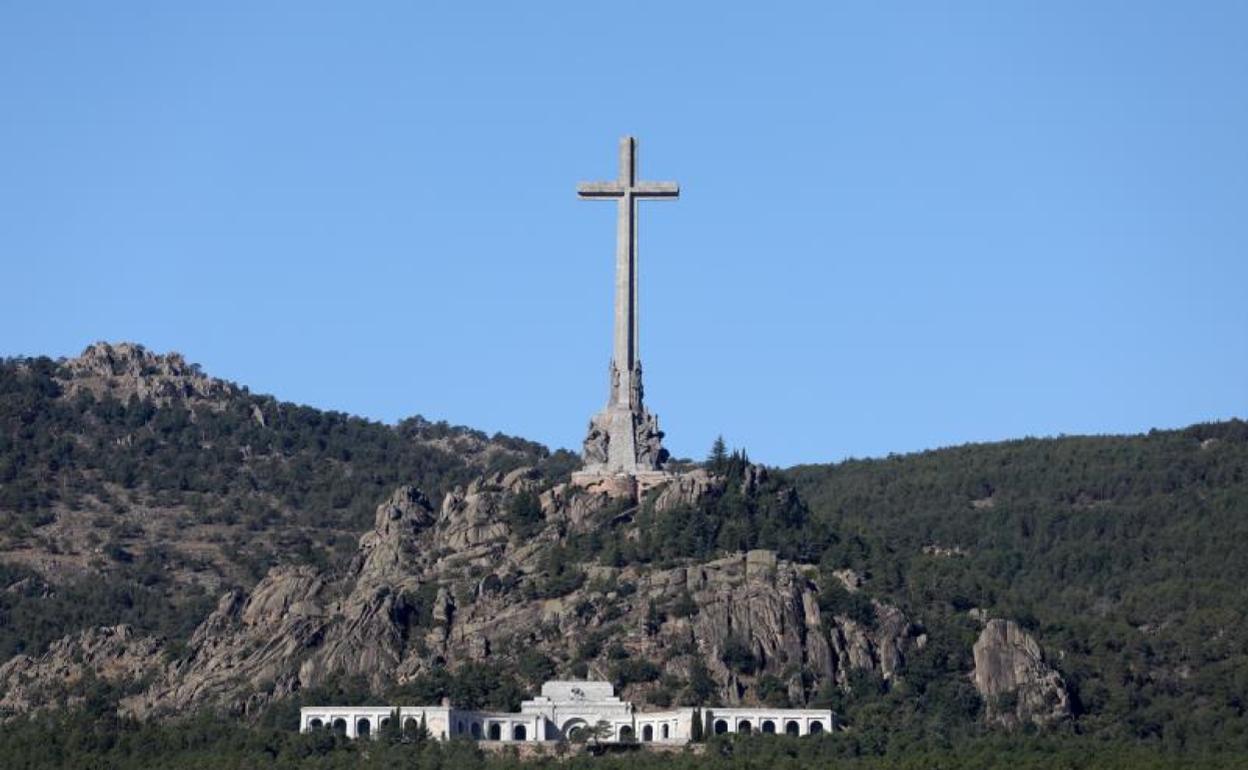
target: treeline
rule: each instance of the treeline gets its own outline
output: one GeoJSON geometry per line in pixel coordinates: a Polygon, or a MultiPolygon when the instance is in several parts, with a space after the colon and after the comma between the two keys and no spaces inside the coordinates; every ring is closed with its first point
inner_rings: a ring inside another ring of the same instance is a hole
{"type": "Polygon", "coordinates": [[[74,399],[62,398],[56,363],[46,358],[0,360],[0,509],[20,514],[8,526],[36,527],[49,521],[54,503],[76,508],[86,495],[109,502],[109,484],[128,490],[141,490],[151,503],[167,507],[186,504],[203,516],[260,529],[277,519],[307,527],[333,527],[357,531],[367,527],[377,502],[401,483],[416,484],[435,500],[453,484],[463,483],[482,470],[504,470],[524,463],[535,464],[550,457],[542,445],[499,435],[491,439],[478,432],[412,418],[394,427],[335,412],[328,412],[243,393],[206,408],[179,401],[164,406],[133,396],[125,401],[80,390],[74,399]],[[451,437],[493,442],[499,448],[485,468],[470,467],[464,456],[431,442],[451,437]]]}
{"type": "Polygon", "coordinates": [[[436,770],[503,770],[507,768],[590,770],[715,770],[758,768],[789,770],[830,767],[858,770],[915,770],[931,768],[958,768],[964,770],[1217,770],[1243,767],[1241,757],[1213,752],[1169,752],[1147,745],[1069,736],[946,736],[943,740],[916,742],[897,737],[885,743],[847,733],[797,738],[757,735],[714,738],[703,746],[670,753],[650,753],[637,746],[619,746],[594,752],[565,744],[546,744],[539,756],[521,761],[513,751],[487,752],[468,741],[443,742],[385,734],[374,740],[349,741],[327,730],[305,735],[286,729],[243,726],[236,718],[207,714],[171,723],[141,723],[78,710],[9,722],[0,734],[0,751],[6,770],[141,770],[176,767],[182,770],[219,770],[260,767],[312,770],[359,770],[409,768],[436,770]]]}

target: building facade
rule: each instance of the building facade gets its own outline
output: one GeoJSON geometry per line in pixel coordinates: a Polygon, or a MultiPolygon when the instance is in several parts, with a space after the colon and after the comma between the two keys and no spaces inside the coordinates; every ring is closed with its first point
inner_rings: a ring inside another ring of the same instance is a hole
{"type": "MultiPolygon", "coordinates": [[[[637,711],[633,704],[616,697],[612,684],[598,681],[550,681],[543,684],[540,696],[523,702],[519,712],[491,712],[459,709],[452,706],[388,706],[354,707],[309,706],[301,709],[301,732],[329,729],[353,738],[374,737],[396,717],[403,731],[417,731],[422,723],[434,739],[445,740],[456,738],[506,742],[543,742],[578,739],[580,731],[601,731],[595,738],[600,741],[681,744],[691,741],[696,709],[687,707],[656,711],[637,711]]],[[[754,732],[800,736],[820,733],[833,729],[834,712],[826,709],[736,708],[704,707],[700,710],[704,735],[754,732]]]]}

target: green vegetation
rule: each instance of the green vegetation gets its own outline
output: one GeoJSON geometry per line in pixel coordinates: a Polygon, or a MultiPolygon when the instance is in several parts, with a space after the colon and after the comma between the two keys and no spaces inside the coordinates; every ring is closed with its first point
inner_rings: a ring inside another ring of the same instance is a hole
{"type": "Polygon", "coordinates": [[[837,540],[833,532],[800,498],[783,472],[769,471],[760,480],[744,451],[724,456],[718,470],[727,479],[723,491],[697,506],[681,506],[661,512],[655,510],[650,499],[634,509],[620,506],[596,514],[606,525],[587,533],[567,534],[561,558],[579,562],[596,560],[611,567],[639,564],[671,565],[682,561],[711,559],[724,554],[753,549],[772,549],[784,558],[800,562],[817,563],[823,551],[837,540]],[[621,537],[614,523],[636,521],[637,538],[621,537]]]}
{"type": "Polygon", "coordinates": [[[81,710],[8,723],[0,737],[0,750],[6,770],[76,770],[87,767],[103,770],[151,770],[176,767],[182,770],[229,770],[254,767],[329,770],[389,770],[393,768],[440,770],[501,770],[521,767],[531,770],[717,770],[756,768],[787,770],[830,767],[852,770],[918,770],[922,768],[958,768],[964,770],[1229,770],[1243,766],[1241,757],[1205,752],[1176,753],[1076,736],[978,736],[969,739],[920,742],[843,734],[804,738],[756,735],[737,739],[713,738],[701,753],[650,754],[637,745],[590,747],[596,755],[559,756],[571,749],[549,746],[547,755],[522,762],[509,752],[487,753],[468,741],[442,742],[385,730],[373,741],[350,741],[327,731],[304,735],[285,728],[243,725],[231,716],[204,714],[179,722],[142,724],[81,710]]]}
{"type": "MultiPolygon", "coordinates": [[[[859,672],[846,689],[823,686],[812,702],[834,708],[850,732],[813,740],[712,741],[705,756],[599,758],[594,767],[917,767],[1231,767],[1248,752],[1248,424],[1236,420],[1141,436],[1033,439],[758,474],[743,451],[730,452],[719,438],[706,463],[728,480],[722,492],[702,505],[658,512],[650,500],[597,512],[598,524],[543,551],[536,575],[485,574],[481,590],[539,598],[564,596],[587,583],[585,564],[669,566],[764,547],[818,571],[821,609],[870,627],[877,622],[873,599],[898,605],[922,628],[927,644],[907,654],[904,678],[890,683],[859,672]],[[1047,734],[992,735],[982,726],[983,704],[968,680],[972,645],[980,629],[971,609],[1019,621],[1035,635],[1070,687],[1074,716],[1047,734]],[[847,568],[867,578],[860,591],[845,590],[840,578],[847,568]]],[[[341,564],[382,499],[401,483],[416,483],[433,498],[480,473],[537,464],[547,484],[565,477],[577,459],[531,443],[413,419],[393,427],[240,392],[209,405],[179,400],[162,407],[141,399],[64,397],[52,360],[0,361],[0,540],[8,550],[56,548],[48,532],[73,519],[92,531],[92,577],[46,578],[22,567],[0,565],[0,657],[41,652],[52,640],[89,626],[122,623],[169,640],[172,656],[215,600],[178,571],[208,570],[150,535],[130,512],[141,505],[179,517],[177,526],[213,529],[231,563],[217,572],[225,586],[251,583],[277,562],[341,564]]],[[[442,746],[396,734],[367,746],[291,733],[297,706],[318,698],[346,704],[376,699],[363,681],[345,680],[274,706],[249,728],[232,718],[197,717],[180,725],[137,725],[111,717],[118,692],[84,682],[84,710],[16,721],[0,734],[3,767],[409,767],[504,767],[507,757],[483,758],[472,746],[442,746]]],[[[596,577],[573,612],[602,624],[576,640],[575,658],[556,661],[531,650],[514,656],[515,664],[477,663],[430,673],[384,696],[404,700],[512,709],[531,687],[568,662],[576,673],[604,653],[617,684],[637,684],[651,703],[708,704],[717,689],[702,661],[673,679],[658,662],[630,658],[616,623],[634,584],[596,577]]],[[[526,539],[548,526],[534,494],[511,497],[503,514],[517,538],[526,539]]],[[[408,637],[419,639],[432,622],[435,585],[404,595],[399,605],[408,637]]],[[[697,616],[698,604],[687,594],[647,608],[643,632],[654,635],[666,620],[697,616]]],[[[720,661],[742,677],[758,673],[760,662],[744,637],[724,646],[720,661]]],[[[756,682],[760,698],[780,705],[789,699],[788,680],[810,674],[794,668],[756,682]]]]}
{"type": "MultiPolygon", "coordinates": [[[[848,566],[868,576],[866,593],[899,605],[923,624],[931,644],[908,661],[905,681],[891,691],[871,682],[856,682],[853,695],[829,693],[825,699],[859,727],[884,718],[899,731],[937,732],[950,724],[969,724],[980,711],[976,696],[958,675],[971,669],[970,649],[979,627],[966,613],[975,606],[1022,623],[1037,637],[1072,689],[1075,730],[1110,740],[1148,741],[1177,748],[1223,743],[1248,751],[1248,534],[1248,424],[1237,420],[1133,437],[1080,437],[968,446],[888,459],[796,468],[787,472],[816,516],[840,536],[820,557],[823,574],[848,566]]],[[[866,610],[824,578],[821,602],[851,614],[866,610]]]]}
{"type": "MultiPolygon", "coordinates": [[[[463,483],[482,471],[504,470],[550,457],[545,448],[531,442],[411,418],[393,427],[335,412],[326,412],[244,392],[208,407],[177,400],[164,407],[133,396],[126,402],[81,391],[73,400],[62,399],[56,363],[46,358],[0,360],[0,509],[20,514],[8,527],[35,527],[50,520],[54,503],[76,508],[87,495],[111,500],[108,484],[140,492],[163,506],[188,505],[204,520],[240,522],[249,529],[263,529],[279,520],[311,528],[337,528],[356,532],[371,523],[374,507],[400,483],[414,484],[436,499],[454,484],[463,483]],[[464,457],[430,442],[451,437],[491,442],[507,452],[495,452],[486,468],[469,466],[464,457]]],[[[562,472],[568,458],[554,459],[562,472]]]]}
{"type": "Polygon", "coordinates": [[[27,569],[0,564],[0,585],[8,588],[0,592],[0,662],[16,654],[39,654],[52,642],[76,630],[102,625],[129,624],[142,633],[175,640],[186,639],[215,604],[215,599],[192,587],[175,594],[162,581],[151,582],[144,563],[129,566],[121,577],[109,580],[79,579],[52,586],[27,569]]]}
{"type": "MultiPolygon", "coordinates": [[[[215,603],[196,582],[178,578],[171,567],[214,569],[227,585],[251,585],[278,562],[309,563],[325,569],[353,552],[358,533],[371,525],[376,505],[402,483],[418,484],[435,501],[452,485],[464,483],[477,474],[533,463],[549,474],[566,474],[575,458],[526,441],[413,418],[391,426],[242,392],[207,404],[178,399],[163,407],[144,399],[97,398],[87,391],[65,398],[55,361],[38,358],[0,360],[0,542],[10,549],[32,546],[54,552],[59,547],[39,530],[61,518],[77,520],[99,552],[94,566],[108,578],[68,577],[51,586],[25,569],[0,565],[0,587],[20,586],[0,594],[0,661],[17,652],[41,653],[50,641],[87,626],[125,623],[176,642],[184,640],[215,603]],[[146,539],[144,528],[124,515],[139,506],[163,509],[182,526],[212,526],[228,564],[197,564],[167,546],[146,539]],[[491,447],[479,465],[437,442],[457,440],[491,447]]],[[[413,624],[426,620],[431,597],[415,597],[413,624]]]]}

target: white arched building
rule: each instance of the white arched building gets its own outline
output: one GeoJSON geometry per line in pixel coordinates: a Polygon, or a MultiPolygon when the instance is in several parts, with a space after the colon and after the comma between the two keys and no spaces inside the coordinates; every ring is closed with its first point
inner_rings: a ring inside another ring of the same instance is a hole
{"type": "MultiPolygon", "coordinates": [[[[687,707],[658,711],[637,711],[632,704],[616,697],[611,683],[598,681],[550,681],[543,684],[540,696],[523,702],[518,713],[471,711],[448,706],[414,706],[350,707],[309,706],[301,709],[301,732],[330,728],[352,738],[375,736],[392,719],[397,718],[402,730],[417,730],[422,721],[434,739],[466,738],[476,740],[511,742],[573,740],[578,732],[606,723],[606,734],[598,736],[599,741],[680,744],[690,742],[696,709],[687,707]]],[[[799,736],[830,731],[835,723],[832,711],[827,709],[735,708],[702,707],[703,734],[746,733],[784,734],[799,736]]]]}

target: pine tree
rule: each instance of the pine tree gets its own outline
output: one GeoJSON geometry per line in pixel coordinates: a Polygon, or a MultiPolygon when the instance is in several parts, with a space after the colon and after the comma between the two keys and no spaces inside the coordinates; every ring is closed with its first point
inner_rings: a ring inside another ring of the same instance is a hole
{"type": "Polygon", "coordinates": [[[719,472],[723,470],[728,458],[728,454],[723,436],[719,434],[713,443],[707,459],[707,464],[712,472],[719,472]]]}
{"type": "Polygon", "coordinates": [[[382,724],[380,737],[385,743],[392,744],[400,743],[401,736],[400,712],[396,709],[391,711],[388,719],[382,724]]]}

